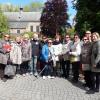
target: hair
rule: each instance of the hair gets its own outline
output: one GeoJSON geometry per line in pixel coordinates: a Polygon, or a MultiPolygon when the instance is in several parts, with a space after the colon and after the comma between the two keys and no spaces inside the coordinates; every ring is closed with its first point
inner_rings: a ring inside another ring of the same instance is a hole
{"type": "Polygon", "coordinates": [[[99,40],[100,36],[98,32],[93,32],[92,35],[96,35],[96,36],[99,40]]]}
{"type": "Polygon", "coordinates": [[[80,36],[77,32],[75,35],[74,33],[74,37],[77,36],[80,38],[80,36]]]}

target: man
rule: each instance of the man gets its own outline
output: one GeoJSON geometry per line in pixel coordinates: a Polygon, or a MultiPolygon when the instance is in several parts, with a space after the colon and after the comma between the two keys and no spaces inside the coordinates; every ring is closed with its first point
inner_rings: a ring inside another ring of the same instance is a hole
{"type": "Polygon", "coordinates": [[[40,49],[40,45],[38,37],[38,34],[34,34],[33,36],[33,40],[31,41],[32,49],[32,56],[31,69],[31,73],[29,74],[34,74],[36,77],[38,75],[37,68],[37,62],[39,58],[40,49]]]}
{"type": "Polygon", "coordinates": [[[72,43],[71,39],[70,41],[70,36],[67,34],[65,37],[65,42],[63,44],[63,48],[62,46],[63,50],[62,48],[63,60],[62,65],[63,73],[63,77],[68,78],[69,77],[70,65],[70,58],[69,60],[70,56],[69,54],[72,43]]]}

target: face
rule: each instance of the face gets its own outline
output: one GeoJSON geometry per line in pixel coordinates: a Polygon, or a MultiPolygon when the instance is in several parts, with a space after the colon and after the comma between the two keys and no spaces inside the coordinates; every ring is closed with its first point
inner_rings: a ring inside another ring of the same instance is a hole
{"type": "Polygon", "coordinates": [[[19,43],[21,42],[21,38],[20,37],[16,37],[16,42],[19,43]]]}
{"type": "Polygon", "coordinates": [[[98,39],[96,35],[94,33],[92,36],[92,41],[97,41],[98,39]]]}
{"type": "Polygon", "coordinates": [[[48,40],[48,45],[49,47],[52,46],[52,40],[48,40]]]}
{"type": "Polygon", "coordinates": [[[74,37],[74,41],[76,42],[80,39],[79,38],[76,34],[74,37]]]}
{"type": "Polygon", "coordinates": [[[9,35],[5,35],[4,38],[4,40],[8,41],[10,38],[10,36],[9,35]]]}
{"type": "Polygon", "coordinates": [[[65,40],[67,41],[71,40],[70,39],[69,35],[66,35],[65,40]]]}
{"type": "Polygon", "coordinates": [[[87,43],[89,41],[87,37],[84,37],[83,40],[84,43],[87,43]]]}
{"type": "Polygon", "coordinates": [[[43,37],[43,42],[46,42],[47,40],[47,38],[45,37],[43,37]]]}

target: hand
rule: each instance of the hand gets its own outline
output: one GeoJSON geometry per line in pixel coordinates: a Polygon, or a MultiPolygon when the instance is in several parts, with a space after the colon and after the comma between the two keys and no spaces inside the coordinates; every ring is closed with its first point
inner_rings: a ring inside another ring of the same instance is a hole
{"type": "Polygon", "coordinates": [[[72,53],[73,52],[69,52],[70,56],[72,53]]]}
{"type": "Polygon", "coordinates": [[[93,65],[94,68],[96,68],[96,65],[93,65]]]}

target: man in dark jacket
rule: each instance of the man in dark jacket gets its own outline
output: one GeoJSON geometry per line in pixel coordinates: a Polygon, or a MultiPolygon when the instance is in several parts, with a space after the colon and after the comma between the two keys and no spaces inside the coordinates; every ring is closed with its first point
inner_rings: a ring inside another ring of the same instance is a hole
{"type": "Polygon", "coordinates": [[[37,68],[37,62],[39,57],[40,51],[40,44],[38,38],[38,34],[34,34],[33,39],[31,42],[32,46],[32,55],[31,68],[31,73],[29,74],[34,74],[36,77],[38,75],[37,68]]]}

